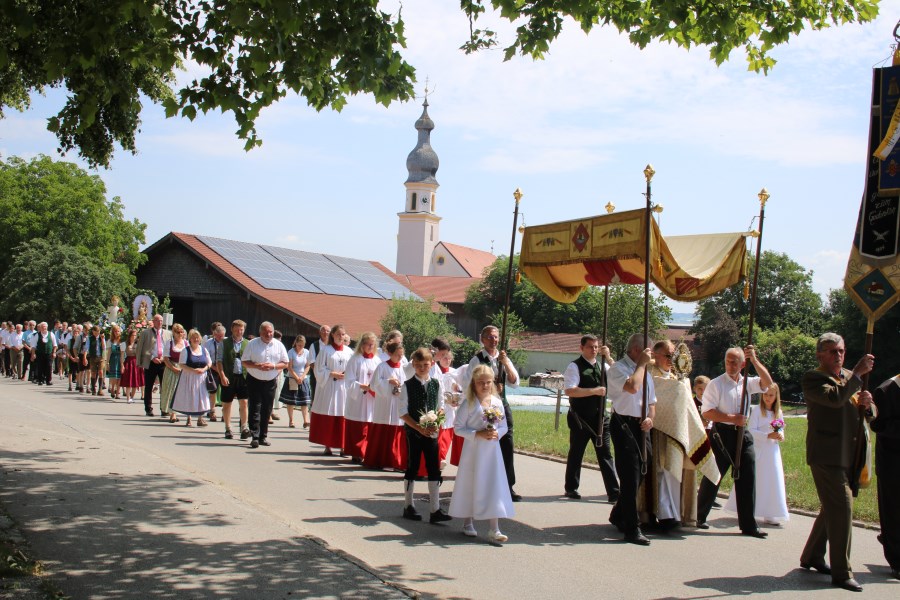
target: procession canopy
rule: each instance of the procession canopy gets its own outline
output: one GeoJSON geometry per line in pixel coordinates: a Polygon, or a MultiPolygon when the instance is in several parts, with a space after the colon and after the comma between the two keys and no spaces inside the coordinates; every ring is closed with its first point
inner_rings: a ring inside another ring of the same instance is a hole
{"type": "MultiPolygon", "coordinates": [[[[648,211],[640,209],[525,228],[519,263],[521,269],[530,280],[551,298],[561,303],[573,303],[588,285],[600,286],[619,283],[630,284],[644,284],[645,225],[648,211]]],[[[655,221],[651,219],[650,262],[651,282],[665,295],[675,300],[690,302],[708,297],[742,280],[747,271],[745,232],[735,233],[663,237],[655,221]]]]}

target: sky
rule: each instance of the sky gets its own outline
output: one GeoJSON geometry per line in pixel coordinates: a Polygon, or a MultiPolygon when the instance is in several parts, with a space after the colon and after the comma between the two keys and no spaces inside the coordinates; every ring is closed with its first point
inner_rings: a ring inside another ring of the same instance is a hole
{"type": "MultiPolygon", "coordinates": [[[[842,284],[864,182],[872,67],[888,65],[900,0],[882,0],[877,21],[803,33],[770,53],[778,62],[768,75],[749,72],[740,51],[717,67],[706,50],[655,43],[641,50],[608,26],[586,34],[570,21],[544,61],[518,57],[504,63],[502,49],[468,56],[458,49],[468,35],[468,23],[455,0],[404,0],[402,13],[408,38],[404,56],[416,69],[420,96],[428,80],[433,147],[439,157],[437,208],[441,240],[503,254],[509,251],[515,188],[522,189],[521,213],[527,226],[602,214],[609,201],[621,211],[643,207],[644,165],[654,165],[653,200],[665,207],[658,222],[664,235],[746,231],[759,212],[758,192],[764,187],[772,194],[766,208],[762,249],[785,253],[813,273],[814,290],[824,295],[842,284]]],[[[136,156],[118,150],[110,168],[97,170],[111,196],[121,196],[128,217],[145,222],[148,246],[173,230],[378,261],[392,269],[396,266],[397,213],[404,209],[407,154],[414,148],[422,99],[383,107],[369,95],[353,97],[342,112],[315,111],[293,94],[263,112],[257,124],[264,146],[246,153],[231,114],[166,119],[162,108],[145,101],[136,156]]],[[[64,91],[51,90],[24,113],[9,111],[0,123],[0,156],[58,156],[56,138],[46,130],[46,119],[62,108],[64,91]]],[[[500,31],[501,43],[511,41],[509,25],[484,20],[500,31]]],[[[382,2],[382,10],[396,13],[396,2],[382,2]]],[[[691,312],[693,306],[672,302],[674,310],[691,312]]],[[[74,152],[63,157],[87,168],[74,152]]]]}

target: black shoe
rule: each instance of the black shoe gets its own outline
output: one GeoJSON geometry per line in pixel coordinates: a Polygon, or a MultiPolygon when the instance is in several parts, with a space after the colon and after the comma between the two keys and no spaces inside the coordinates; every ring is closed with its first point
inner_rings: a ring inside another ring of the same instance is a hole
{"type": "Polygon", "coordinates": [[[422,521],[422,516],[412,505],[408,505],[410,506],[405,507],[403,513],[402,517],[409,520],[418,521],[422,521]]]}
{"type": "Polygon", "coordinates": [[[712,507],[715,508],[721,508],[722,506],[719,502],[715,501],[712,503],[712,507]]]}
{"type": "Polygon", "coordinates": [[[266,438],[262,438],[261,440],[260,438],[259,444],[263,446],[271,446],[271,442],[266,438]]]}
{"type": "Polygon", "coordinates": [[[243,440],[250,438],[251,436],[249,429],[243,429],[240,435],[240,439],[243,440]]]}
{"type": "Polygon", "coordinates": [[[626,534],[625,533],[624,541],[634,544],[639,545],[646,546],[650,545],[650,540],[646,537],[643,534],[639,528],[638,528],[626,534]]]}
{"type": "Polygon", "coordinates": [[[146,416],[151,417],[155,416],[154,415],[153,411],[151,410],[147,411],[145,411],[146,416]]]}
{"type": "Polygon", "coordinates": [[[768,533],[757,529],[755,530],[742,531],[741,534],[747,536],[763,539],[767,538],[768,533]]]}
{"type": "Polygon", "coordinates": [[[607,503],[610,504],[615,504],[618,502],[619,496],[618,494],[611,494],[613,495],[608,495],[607,499],[607,503]]]}
{"type": "Polygon", "coordinates": [[[848,578],[848,579],[841,581],[832,580],[832,586],[837,587],[844,589],[848,591],[857,592],[862,592],[863,590],[862,586],[853,578],[848,578]]]}
{"type": "Polygon", "coordinates": [[[676,519],[672,518],[667,518],[665,519],[660,519],[657,524],[658,528],[662,531],[670,531],[675,529],[681,526],[681,522],[676,519]]]}
{"type": "Polygon", "coordinates": [[[813,569],[818,572],[824,574],[831,574],[831,570],[829,566],[823,562],[819,563],[808,563],[801,561],[800,566],[802,569],[809,570],[813,569]]]}
{"type": "Polygon", "coordinates": [[[582,497],[578,491],[576,490],[572,490],[574,491],[565,491],[564,496],[567,498],[575,500],[580,500],[582,497]]]}
{"type": "Polygon", "coordinates": [[[514,502],[518,502],[522,501],[522,496],[518,494],[511,488],[510,487],[510,492],[512,501],[514,502]]]}
{"type": "Polygon", "coordinates": [[[896,569],[892,569],[891,572],[891,576],[892,578],[900,580],[900,570],[896,569]]]}
{"type": "Polygon", "coordinates": [[[444,522],[452,520],[452,517],[450,516],[441,509],[438,510],[430,514],[429,522],[433,524],[435,523],[444,522]]]}
{"type": "Polygon", "coordinates": [[[254,449],[259,447],[260,443],[257,439],[253,439],[250,443],[250,448],[252,448],[254,449]]]}
{"type": "Polygon", "coordinates": [[[710,527],[708,523],[704,521],[698,521],[697,526],[696,524],[697,529],[706,530],[710,529],[710,527]]]}
{"type": "Polygon", "coordinates": [[[232,432],[230,429],[226,429],[225,434],[225,439],[233,439],[234,437],[232,432]]]}

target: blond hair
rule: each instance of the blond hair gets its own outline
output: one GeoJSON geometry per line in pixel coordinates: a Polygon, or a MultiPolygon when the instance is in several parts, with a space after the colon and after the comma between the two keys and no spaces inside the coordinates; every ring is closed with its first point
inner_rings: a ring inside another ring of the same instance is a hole
{"type": "Polygon", "coordinates": [[[491,366],[486,364],[480,364],[475,367],[468,385],[466,388],[465,393],[466,398],[470,407],[477,401],[476,382],[482,375],[486,375],[492,380],[491,395],[497,395],[497,389],[494,383],[494,372],[491,366]]]}

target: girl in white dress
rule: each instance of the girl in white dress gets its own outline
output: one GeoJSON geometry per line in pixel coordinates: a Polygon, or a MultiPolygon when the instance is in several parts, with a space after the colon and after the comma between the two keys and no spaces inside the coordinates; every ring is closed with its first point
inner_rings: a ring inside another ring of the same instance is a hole
{"type": "MultiPolygon", "coordinates": [[[[776,432],[771,422],[778,420],[784,422],[781,406],[780,389],[774,382],[761,397],[760,407],[752,407],[748,421],[747,428],[753,436],[756,461],[755,474],[755,518],[765,523],[775,525],[781,525],[789,520],[789,513],[787,508],[784,476],[780,445],[784,439],[784,425],[776,432]]],[[[736,513],[736,501],[733,488],[724,510],[736,513]]]]}
{"type": "Polygon", "coordinates": [[[367,436],[370,424],[373,420],[375,393],[370,386],[374,372],[382,360],[375,355],[377,339],[375,333],[367,332],[361,335],[355,353],[349,361],[345,374],[347,396],[345,409],[343,453],[351,457],[353,463],[362,464],[367,448],[367,436]]]}
{"type": "Polygon", "coordinates": [[[399,417],[399,404],[401,387],[404,382],[403,363],[405,357],[403,343],[395,340],[387,345],[387,359],[378,365],[372,377],[370,388],[375,391],[373,410],[373,420],[368,429],[366,450],[363,464],[370,468],[388,468],[400,471],[405,470],[406,456],[406,440],[402,422],[399,417]]]}
{"type": "Polygon", "coordinates": [[[484,409],[493,407],[503,414],[503,406],[493,382],[495,374],[489,365],[478,365],[474,370],[470,382],[465,391],[466,399],[457,409],[454,424],[454,431],[465,440],[449,509],[450,516],[464,519],[463,534],[474,538],[477,534],[474,525],[475,520],[490,520],[488,540],[496,544],[504,542],[509,538],[499,531],[499,517],[514,517],[514,510],[498,440],[507,432],[507,423],[502,419],[491,429],[484,421],[484,409]]]}

